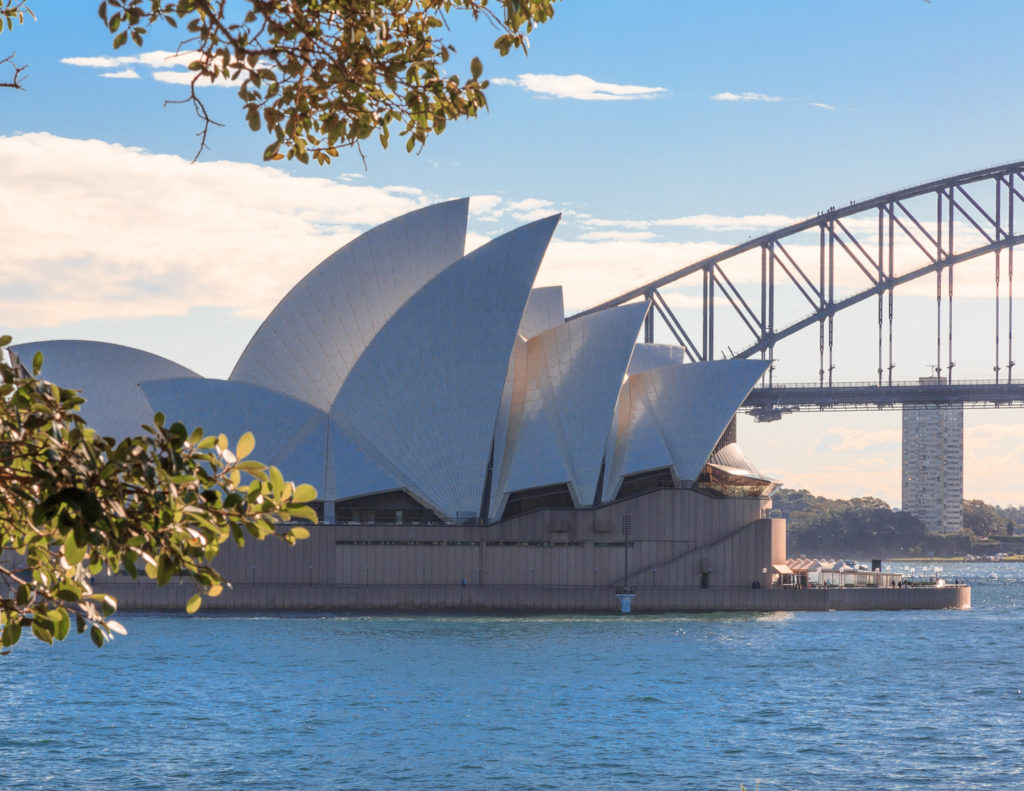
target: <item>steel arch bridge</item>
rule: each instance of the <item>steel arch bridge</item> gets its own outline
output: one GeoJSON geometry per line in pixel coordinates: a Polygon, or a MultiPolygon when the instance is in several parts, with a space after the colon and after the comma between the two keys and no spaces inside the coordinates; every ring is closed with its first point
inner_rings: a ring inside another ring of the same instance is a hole
{"type": "Polygon", "coordinates": [[[725,356],[774,358],[775,344],[817,324],[819,338],[819,387],[833,388],[835,318],[841,312],[873,298],[877,300],[878,356],[877,387],[893,388],[893,335],[894,293],[896,288],[931,275],[935,277],[936,314],[935,371],[947,370],[946,383],[952,383],[954,267],[987,255],[994,257],[995,319],[995,382],[1013,383],[1013,307],[1014,247],[1024,241],[1024,161],[956,175],[828,210],[814,217],[749,240],[638,287],[575,315],[579,316],[644,297],[653,305],[645,326],[645,340],[653,343],[655,313],[693,362],[715,359],[716,331],[726,319],[741,330],[745,345],[725,356]],[[700,319],[681,321],[663,293],[682,287],[700,294],[700,319]],[[802,315],[792,315],[791,304],[803,305],[802,315]],[[943,308],[949,338],[943,338],[943,308]],[[945,365],[942,358],[944,340],[947,354],[945,365]],[[1004,274],[1007,289],[1000,294],[1004,274]]]}

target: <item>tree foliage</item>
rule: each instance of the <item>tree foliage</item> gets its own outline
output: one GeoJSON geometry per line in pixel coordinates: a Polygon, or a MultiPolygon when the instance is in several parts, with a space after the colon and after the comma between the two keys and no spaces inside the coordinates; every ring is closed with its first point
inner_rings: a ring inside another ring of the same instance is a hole
{"type": "Polygon", "coordinates": [[[915,517],[910,514],[892,510],[886,502],[874,497],[864,497],[847,500],[836,500],[812,495],[804,490],[779,489],[773,496],[774,514],[787,518],[789,554],[804,554],[814,557],[829,557],[852,555],[888,556],[913,553],[919,550],[927,534],[926,527],[915,517]]]}
{"type": "Polygon", "coordinates": [[[963,501],[963,527],[976,535],[988,537],[997,534],[1002,534],[1006,532],[1008,521],[992,506],[978,499],[972,499],[963,501]]]}
{"type": "Polygon", "coordinates": [[[779,489],[773,496],[773,515],[786,518],[788,523],[788,548],[790,556],[803,554],[813,557],[829,557],[857,555],[876,557],[893,556],[949,556],[970,553],[990,554],[998,550],[1020,551],[1020,544],[1010,544],[1015,517],[1024,517],[1024,509],[993,507],[980,500],[965,500],[963,504],[963,531],[949,534],[930,533],[922,522],[910,513],[892,509],[882,500],[872,497],[843,500],[815,496],[804,490],[779,489]]]}
{"type": "MultiPolygon", "coordinates": [[[[266,159],[290,158],[327,164],[341,147],[356,146],[376,133],[381,145],[387,148],[393,127],[398,129],[408,151],[423,146],[431,133],[440,134],[451,120],[474,116],[487,105],[481,60],[472,58],[468,75],[449,74],[444,67],[457,50],[443,38],[450,13],[463,12],[491,24],[498,33],[493,46],[502,55],[527,46],[530,31],[553,16],[555,0],[249,0],[243,3],[222,0],[106,0],[99,5],[99,14],[112,35],[114,49],[133,43],[141,47],[155,27],[168,25],[185,31],[178,50],[195,56],[188,67],[194,72],[188,98],[202,122],[200,153],[212,121],[197,91],[204,83],[228,81],[237,85],[246,121],[254,131],[265,127],[274,138],[263,154],[266,159]]],[[[0,11],[9,26],[29,12],[25,0],[0,0],[0,11]]]]}
{"type": "MultiPolygon", "coordinates": [[[[144,574],[162,585],[181,574],[192,579],[197,590],[185,609],[198,610],[203,595],[218,596],[227,583],[210,564],[223,542],[277,536],[289,543],[308,536],[306,528],[281,526],[282,521],[317,520],[308,504],[317,496],[312,486],[286,483],[277,469],[246,459],[255,444],[251,434],[242,435],[232,452],[225,436],[203,436],[201,429],[190,432],[179,422],[168,426],[158,413],[145,435],[120,440],[103,437],[88,427],[77,409],[84,400],[76,391],[63,389],[40,378],[41,355],[36,354],[32,375],[0,358],[0,649],[9,649],[26,629],[49,644],[68,635],[73,615],[78,633],[88,630],[97,646],[123,628],[111,618],[117,606],[113,598],[94,589],[92,578],[102,573],[144,574]]],[[[0,348],[11,342],[7,336],[0,338],[0,348]]]]}

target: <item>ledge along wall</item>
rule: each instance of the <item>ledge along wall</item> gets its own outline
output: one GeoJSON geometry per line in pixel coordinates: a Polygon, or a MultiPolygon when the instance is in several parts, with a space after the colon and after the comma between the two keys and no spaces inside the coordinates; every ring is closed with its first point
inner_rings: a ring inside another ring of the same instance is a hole
{"type": "MultiPolygon", "coordinates": [[[[545,611],[617,612],[616,592],[627,585],[636,593],[633,612],[748,610],[760,611],[791,610],[969,608],[970,588],[801,590],[769,588],[772,563],[785,563],[785,521],[763,517],[771,506],[769,498],[715,498],[694,490],[664,489],[590,510],[547,510],[527,514],[485,527],[390,525],[318,525],[293,548],[276,541],[249,541],[243,549],[226,544],[215,564],[232,584],[220,597],[203,601],[205,610],[545,611]],[[628,568],[621,521],[630,516],[628,568]]],[[[114,576],[95,580],[96,589],[115,595],[122,609],[181,609],[195,589],[187,579],[159,587],[149,580],[114,576]]]]}

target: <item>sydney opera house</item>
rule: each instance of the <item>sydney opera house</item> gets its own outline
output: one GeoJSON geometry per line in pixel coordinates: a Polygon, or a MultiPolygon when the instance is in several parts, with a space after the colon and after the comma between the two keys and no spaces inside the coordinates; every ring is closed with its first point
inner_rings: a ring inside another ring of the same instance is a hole
{"type": "MultiPolygon", "coordinates": [[[[411,212],[360,235],[314,268],[279,302],[248,343],[227,380],[207,379],[174,362],[136,349],[96,342],[56,341],[17,345],[10,350],[25,359],[42,350],[45,377],[84,391],[84,416],[95,429],[110,436],[136,435],[155,413],[234,438],[249,430],[257,436],[256,458],[279,466],[286,478],[315,485],[322,519],[310,538],[291,550],[275,541],[224,551],[218,563],[234,588],[210,605],[243,608],[614,610],[616,592],[633,591],[638,609],[779,609],[779,602],[765,598],[785,573],[785,523],[767,518],[773,483],[756,469],[735,443],[734,414],[769,362],[757,360],[684,363],[679,348],[638,342],[649,305],[639,302],[566,319],[560,287],[532,287],[559,217],[526,224],[466,254],[467,200],[455,200],[411,212]]],[[[130,605],[159,607],[183,600],[187,592],[113,579],[109,585],[130,605]]]]}

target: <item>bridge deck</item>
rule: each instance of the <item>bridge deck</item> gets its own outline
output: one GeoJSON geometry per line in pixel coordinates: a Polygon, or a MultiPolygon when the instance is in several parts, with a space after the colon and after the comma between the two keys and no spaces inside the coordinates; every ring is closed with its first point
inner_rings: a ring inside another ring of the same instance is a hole
{"type": "Polygon", "coordinates": [[[803,411],[837,410],[846,411],[873,411],[881,409],[922,408],[939,405],[961,405],[971,408],[1024,407],[1024,382],[997,382],[993,380],[958,381],[951,384],[921,384],[914,382],[896,382],[891,385],[864,382],[838,383],[823,386],[817,383],[805,384],[774,384],[753,389],[740,408],[760,420],[775,420],[787,413],[803,411]]]}

